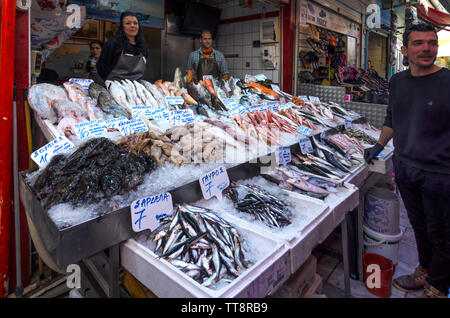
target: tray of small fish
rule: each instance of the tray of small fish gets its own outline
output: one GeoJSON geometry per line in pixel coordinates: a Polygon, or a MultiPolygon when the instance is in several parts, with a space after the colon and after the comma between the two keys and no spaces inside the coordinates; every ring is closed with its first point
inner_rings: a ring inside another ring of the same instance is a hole
{"type": "Polygon", "coordinates": [[[239,223],[226,220],[212,210],[190,205],[184,204],[178,206],[172,215],[163,220],[161,226],[150,234],[143,233],[135,239],[131,239],[121,245],[121,265],[159,297],[183,298],[192,297],[227,297],[264,297],[277,289],[290,275],[290,266],[287,247],[283,243],[261,235],[244,227],[239,223]]]}
{"type": "Polygon", "coordinates": [[[322,226],[321,221],[331,214],[329,208],[321,202],[298,196],[293,193],[280,188],[260,177],[236,181],[231,192],[243,192],[241,200],[236,202],[227,197],[220,201],[215,199],[196,201],[195,205],[215,210],[226,220],[239,224],[268,237],[283,241],[289,246],[290,252],[291,274],[297,270],[310,253],[319,240],[322,226]],[[287,207],[289,211],[283,212],[280,208],[278,213],[288,216],[288,221],[270,215],[270,209],[287,207]],[[266,206],[266,212],[261,207],[263,200],[266,206]],[[273,194],[272,198],[268,193],[273,194]]]}

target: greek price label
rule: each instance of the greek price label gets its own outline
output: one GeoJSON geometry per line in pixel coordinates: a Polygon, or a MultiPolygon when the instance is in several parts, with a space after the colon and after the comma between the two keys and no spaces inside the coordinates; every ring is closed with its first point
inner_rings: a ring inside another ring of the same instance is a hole
{"type": "Polygon", "coordinates": [[[236,107],[237,107],[237,103],[236,102],[233,98],[224,98],[222,101],[224,104],[228,109],[232,109],[236,107]]]}
{"type": "Polygon", "coordinates": [[[150,106],[133,106],[131,107],[132,113],[132,118],[135,119],[141,117],[152,119],[155,111],[155,109],[150,106]]]}
{"type": "Polygon", "coordinates": [[[93,81],[92,79],[76,78],[71,78],[70,77],[69,82],[77,83],[80,84],[83,88],[83,89],[87,91],[90,85],[93,81]]]}
{"type": "Polygon", "coordinates": [[[219,166],[219,167],[205,174],[200,177],[199,181],[202,191],[204,199],[208,200],[214,196],[221,200],[222,198],[222,191],[228,187],[230,183],[227,171],[224,166],[219,166]]]}
{"type": "Polygon", "coordinates": [[[182,125],[186,124],[191,123],[194,121],[194,115],[192,110],[190,109],[182,109],[184,110],[180,110],[172,111],[170,113],[170,122],[173,126],[182,125]]]}
{"type": "Polygon", "coordinates": [[[74,124],[75,132],[80,139],[84,139],[88,137],[99,136],[100,136],[107,132],[106,125],[104,124],[106,123],[101,120],[93,120],[95,121],[90,121],[74,124]]]}
{"type": "Polygon", "coordinates": [[[140,199],[133,201],[130,207],[131,215],[132,227],[135,232],[139,232],[146,229],[153,231],[158,227],[160,223],[160,219],[168,216],[172,214],[173,210],[173,203],[171,194],[167,192],[168,193],[159,194],[140,199]]]}
{"type": "Polygon", "coordinates": [[[255,82],[257,81],[256,77],[255,77],[251,75],[246,74],[245,77],[244,81],[247,83],[251,81],[255,82]]]}
{"type": "Polygon", "coordinates": [[[137,119],[131,120],[124,122],[119,123],[119,130],[123,136],[127,136],[131,134],[133,134],[137,132],[143,132],[148,131],[148,127],[145,123],[141,118],[137,119]]]}
{"type": "Polygon", "coordinates": [[[204,75],[203,77],[203,81],[205,81],[205,79],[209,79],[213,80],[214,79],[212,75],[204,75]]]}
{"type": "Polygon", "coordinates": [[[153,114],[153,119],[158,123],[162,123],[167,122],[167,124],[170,120],[170,111],[169,111],[166,109],[157,109],[153,114]]]}
{"type": "Polygon", "coordinates": [[[279,109],[281,110],[288,109],[293,108],[291,107],[297,106],[294,103],[290,102],[286,103],[288,104],[284,104],[280,105],[279,109]]]}
{"type": "Polygon", "coordinates": [[[74,144],[64,136],[60,136],[34,152],[31,155],[32,160],[41,167],[49,162],[55,154],[63,153],[73,148],[74,148],[74,144]]]}
{"type": "Polygon", "coordinates": [[[281,92],[279,86],[274,84],[271,84],[272,90],[280,94],[281,94],[281,92]]]}
{"type": "Polygon", "coordinates": [[[257,80],[255,81],[264,81],[268,78],[263,74],[258,74],[253,77],[257,80]]]}
{"type": "Polygon", "coordinates": [[[249,107],[249,111],[251,112],[260,111],[264,111],[268,109],[268,107],[264,104],[255,104],[257,105],[253,105],[249,107]]]}
{"type": "Polygon", "coordinates": [[[309,128],[305,126],[301,125],[297,130],[298,133],[299,131],[299,133],[304,135],[308,137],[312,135],[312,129],[309,128]]]}
{"type": "Polygon", "coordinates": [[[307,96],[300,96],[298,97],[304,101],[309,101],[309,100],[307,96]]]}
{"type": "Polygon", "coordinates": [[[314,96],[309,96],[309,100],[314,103],[320,103],[320,99],[318,97],[314,96]]]}
{"type": "Polygon", "coordinates": [[[300,138],[299,144],[302,154],[305,155],[308,153],[312,153],[313,152],[313,148],[311,142],[312,141],[308,138],[302,138],[301,140],[300,138]]]}
{"type": "Polygon", "coordinates": [[[231,116],[235,116],[238,114],[242,114],[246,113],[246,110],[244,106],[240,104],[239,104],[232,98],[226,98],[228,99],[224,99],[223,102],[228,109],[231,116]]]}
{"type": "Polygon", "coordinates": [[[267,109],[269,109],[273,111],[274,112],[278,112],[279,108],[280,107],[279,102],[275,101],[267,101],[266,104],[267,109]]]}
{"type": "Polygon", "coordinates": [[[184,100],[183,97],[179,96],[166,96],[165,98],[167,106],[179,105],[183,105],[184,104],[184,100]]]}
{"type": "Polygon", "coordinates": [[[287,164],[287,163],[291,162],[291,154],[290,147],[281,147],[277,148],[275,156],[278,164],[281,165],[287,164]]]}
{"type": "Polygon", "coordinates": [[[107,129],[119,129],[119,123],[123,122],[127,122],[129,120],[125,117],[119,117],[121,118],[116,118],[108,120],[104,122],[107,129]]]}
{"type": "Polygon", "coordinates": [[[351,127],[352,123],[350,120],[345,120],[345,129],[349,129],[347,128],[351,127]]]}

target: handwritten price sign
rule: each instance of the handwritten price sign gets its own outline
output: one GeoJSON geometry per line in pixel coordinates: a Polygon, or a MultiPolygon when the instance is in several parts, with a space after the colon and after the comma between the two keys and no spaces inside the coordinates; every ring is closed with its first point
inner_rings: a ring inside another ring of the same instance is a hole
{"type": "Polygon", "coordinates": [[[226,170],[224,166],[221,166],[216,169],[201,176],[199,180],[203,195],[204,199],[207,200],[214,196],[221,200],[222,198],[222,191],[228,187],[230,183],[228,175],[226,170]]]}
{"type": "Polygon", "coordinates": [[[63,153],[73,148],[74,148],[74,144],[69,140],[65,137],[58,137],[44,146],[32,153],[31,156],[32,160],[41,167],[45,165],[56,155],[60,153],[63,153]]]}
{"type": "Polygon", "coordinates": [[[155,230],[159,225],[159,220],[173,213],[173,205],[171,193],[166,193],[160,194],[140,199],[133,201],[130,207],[132,224],[132,227],[135,232],[139,232],[146,229],[155,230]]]}

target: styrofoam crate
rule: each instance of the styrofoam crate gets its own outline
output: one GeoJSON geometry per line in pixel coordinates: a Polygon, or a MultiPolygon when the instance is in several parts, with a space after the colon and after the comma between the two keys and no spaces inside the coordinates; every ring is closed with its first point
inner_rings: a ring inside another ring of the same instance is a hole
{"type": "Polygon", "coordinates": [[[389,172],[392,172],[393,166],[392,158],[393,156],[393,149],[386,146],[383,150],[384,156],[375,160],[372,160],[373,164],[368,164],[368,172],[374,172],[382,174],[385,174],[389,172]]]}
{"type": "Polygon", "coordinates": [[[344,182],[350,183],[356,186],[356,187],[360,187],[368,177],[368,168],[367,164],[363,164],[358,168],[356,170],[352,171],[352,173],[344,179],[344,182]]]}
{"type": "Polygon", "coordinates": [[[274,239],[278,241],[286,243],[290,251],[290,274],[294,273],[310,255],[312,250],[318,242],[319,238],[317,231],[317,227],[321,225],[321,221],[328,215],[332,215],[329,207],[319,200],[314,199],[286,190],[280,190],[287,194],[291,205],[295,207],[292,211],[292,216],[293,224],[279,229],[272,230],[259,221],[251,222],[238,216],[240,214],[232,214],[228,212],[221,213],[221,216],[232,223],[238,223],[260,234],[274,239]],[[299,222],[300,217],[303,220],[299,222]]]}
{"type": "Polygon", "coordinates": [[[247,242],[253,253],[259,254],[259,259],[228,285],[219,287],[217,290],[203,286],[166,261],[160,258],[141,241],[130,239],[121,245],[121,265],[142,283],[159,297],[166,298],[187,298],[191,297],[206,298],[232,298],[236,297],[259,298],[264,297],[274,291],[290,277],[290,266],[288,250],[286,245],[242,227],[238,224],[232,224],[242,236],[250,238],[247,242]]]}

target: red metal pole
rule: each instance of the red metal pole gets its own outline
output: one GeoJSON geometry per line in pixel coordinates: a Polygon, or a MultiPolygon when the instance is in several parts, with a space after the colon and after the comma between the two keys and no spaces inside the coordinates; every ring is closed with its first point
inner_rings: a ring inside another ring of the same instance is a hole
{"type": "MultiPolygon", "coordinates": [[[[30,87],[30,77],[29,58],[30,52],[29,39],[30,35],[29,20],[29,11],[20,12],[16,11],[15,38],[15,52],[14,56],[15,60],[14,65],[17,96],[16,102],[17,114],[18,162],[19,171],[27,170],[29,167],[30,155],[28,149],[27,131],[25,115],[24,95],[23,88],[30,87]]],[[[24,208],[19,201],[20,207],[20,229],[21,261],[22,283],[24,287],[28,286],[30,282],[30,236],[25,212],[24,208]]],[[[10,221],[10,257],[9,268],[10,278],[9,287],[10,293],[16,289],[16,258],[15,239],[15,223],[10,221]]],[[[14,216],[13,209],[11,209],[11,218],[14,216]]]]}
{"type": "Polygon", "coordinates": [[[0,216],[0,297],[7,297],[9,251],[9,236],[11,201],[12,161],[12,111],[14,75],[15,24],[16,4],[16,0],[3,0],[1,11],[0,46],[0,105],[1,109],[0,120],[0,216]]]}
{"type": "Polygon", "coordinates": [[[293,86],[293,72],[298,70],[294,70],[294,60],[295,30],[296,0],[290,0],[288,5],[282,7],[281,13],[282,19],[282,61],[281,65],[282,69],[282,77],[281,86],[282,90],[288,93],[292,94],[293,86]]]}

